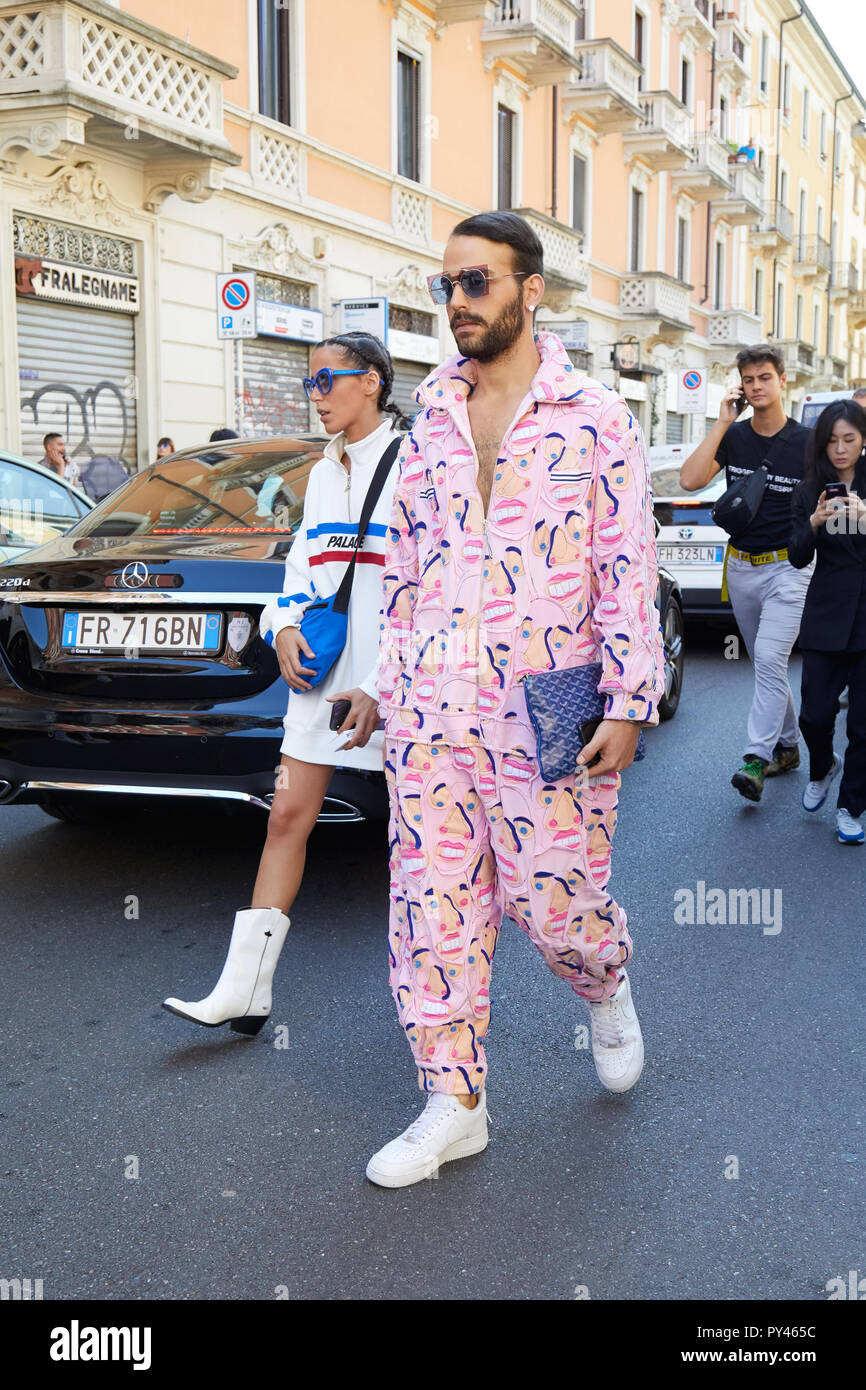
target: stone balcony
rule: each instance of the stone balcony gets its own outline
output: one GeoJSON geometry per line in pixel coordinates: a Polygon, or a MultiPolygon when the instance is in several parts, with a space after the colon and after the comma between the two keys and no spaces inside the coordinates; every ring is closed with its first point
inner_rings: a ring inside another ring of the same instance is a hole
{"type": "Polygon", "coordinates": [[[621,331],[632,334],[651,346],[662,342],[672,345],[681,344],[686,333],[692,331],[690,308],[691,285],[659,271],[628,272],[620,277],[619,292],[619,308],[622,321],[621,331]]]}
{"type": "Polygon", "coordinates": [[[675,194],[686,193],[696,202],[714,201],[729,193],[732,186],[729,177],[729,148],[712,132],[699,132],[693,139],[690,158],[686,164],[675,172],[672,179],[672,187],[675,194]]]}
{"type": "Polygon", "coordinates": [[[719,77],[730,77],[735,87],[742,87],[748,84],[751,76],[749,58],[750,40],[749,33],[737,18],[726,16],[717,19],[716,69],[719,77]]]}
{"type": "Polygon", "coordinates": [[[588,120],[599,134],[636,129],[643,118],[639,101],[639,79],[642,69],[635,59],[611,38],[579,41],[575,46],[577,67],[576,80],[561,89],[562,114],[567,120],[578,114],[588,120]]]}
{"type": "Polygon", "coordinates": [[[812,345],[798,339],[774,339],[769,339],[782,355],[785,365],[785,370],[789,381],[811,381],[815,373],[818,354],[812,345]]]}
{"type": "Polygon", "coordinates": [[[753,248],[776,251],[784,250],[793,240],[793,213],[787,206],[780,202],[773,200],[764,203],[761,217],[755,224],[749,241],[753,248]]]}
{"type": "Polygon", "coordinates": [[[713,25],[714,0],[677,0],[678,13],[675,22],[681,35],[691,37],[698,47],[710,48],[716,40],[716,32],[713,25]]]}
{"type": "Polygon", "coordinates": [[[848,385],[848,364],[846,359],[837,357],[832,355],[818,354],[815,359],[814,371],[811,382],[812,390],[842,390],[848,385]]]}
{"type": "Polygon", "coordinates": [[[552,297],[560,299],[576,292],[585,291],[589,286],[589,266],[584,252],[583,235],[564,224],[530,208],[512,209],[526,220],[538,236],[542,244],[544,255],[544,276],[546,287],[545,302],[551,302],[552,297]]]}
{"type": "Polygon", "coordinates": [[[730,349],[731,357],[742,348],[764,340],[761,318],[742,307],[725,307],[708,313],[706,333],[708,344],[714,347],[725,347],[730,349]]]}
{"type": "Polygon", "coordinates": [[[654,171],[683,169],[692,158],[694,141],[690,112],[670,91],[640,93],[639,104],[643,115],[636,129],[624,131],[622,136],[626,157],[630,159],[640,156],[654,171]]]}
{"type": "Polygon", "coordinates": [[[730,225],[754,225],[757,219],[761,218],[765,206],[763,173],[750,161],[738,162],[729,160],[728,171],[731,187],[729,192],[720,198],[720,213],[730,225]]]}
{"type": "Polygon", "coordinates": [[[793,263],[794,272],[799,278],[808,280],[829,279],[831,268],[831,248],[829,242],[816,234],[811,235],[799,234],[794,240],[793,263]]]}
{"type": "Polygon", "coordinates": [[[190,201],[202,201],[220,186],[223,169],[240,162],[223,133],[223,83],[237,74],[236,68],[99,0],[33,0],[25,6],[0,4],[0,163],[9,167],[16,149],[60,159],[97,147],[140,163],[146,176],[145,206],[154,209],[172,191],[190,201]]]}
{"type": "Polygon", "coordinates": [[[836,300],[846,299],[857,291],[859,278],[857,267],[849,262],[834,261],[833,263],[829,288],[831,299],[836,300]]]}
{"type": "Polygon", "coordinates": [[[531,88],[572,82],[576,74],[575,45],[575,25],[580,13],[578,5],[571,0],[499,0],[493,17],[484,24],[481,34],[485,70],[489,71],[500,60],[508,61],[522,73],[531,88]]]}
{"type": "Polygon", "coordinates": [[[866,289],[857,289],[849,295],[847,305],[847,316],[849,328],[856,330],[866,327],[866,289]]]}

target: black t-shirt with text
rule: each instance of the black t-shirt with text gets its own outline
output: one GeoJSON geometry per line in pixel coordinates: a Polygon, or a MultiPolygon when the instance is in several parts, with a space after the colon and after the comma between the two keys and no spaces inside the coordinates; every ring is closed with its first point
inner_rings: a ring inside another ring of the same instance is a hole
{"type": "Polygon", "coordinates": [[[729,427],[715,451],[716,461],[725,468],[728,486],[740,481],[763,464],[767,466],[769,479],[758,513],[752,522],[733,543],[737,549],[754,554],[787,547],[791,536],[792,518],[792,492],[804,474],[806,444],[810,431],[789,417],[783,428],[773,436],[758,435],[752,427],[751,421],[736,422],[729,427]]]}

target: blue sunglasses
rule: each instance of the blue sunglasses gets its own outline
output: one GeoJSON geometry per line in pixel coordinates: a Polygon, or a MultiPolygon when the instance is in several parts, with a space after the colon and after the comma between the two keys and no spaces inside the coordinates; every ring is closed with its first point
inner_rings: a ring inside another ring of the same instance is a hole
{"type": "Polygon", "coordinates": [[[326,395],[331,391],[334,378],[342,376],[366,375],[372,368],[356,369],[339,369],[323,368],[312,378],[303,378],[303,387],[308,400],[314,388],[321,395],[326,395]]]}

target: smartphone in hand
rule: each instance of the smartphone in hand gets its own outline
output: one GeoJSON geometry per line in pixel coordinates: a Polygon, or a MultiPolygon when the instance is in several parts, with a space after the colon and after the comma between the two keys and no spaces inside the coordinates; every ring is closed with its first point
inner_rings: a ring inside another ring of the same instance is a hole
{"type": "Polygon", "coordinates": [[[826,485],[824,490],[826,499],[829,500],[846,497],[848,494],[846,483],[839,481],[837,482],[831,482],[826,485]]]}
{"type": "Polygon", "coordinates": [[[331,731],[338,732],[349,713],[351,708],[351,701],[347,699],[335,701],[332,707],[329,722],[329,727],[331,731]]]}
{"type": "Polygon", "coordinates": [[[737,416],[739,416],[746,409],[748,402],[744,391],[742,389],[739,394],[735,399],[734,404],[737,416]]]}

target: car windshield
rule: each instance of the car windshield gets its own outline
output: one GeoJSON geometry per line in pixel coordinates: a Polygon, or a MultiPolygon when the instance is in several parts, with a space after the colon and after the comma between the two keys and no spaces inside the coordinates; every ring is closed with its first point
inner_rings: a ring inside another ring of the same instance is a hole
{"type": "Polygon", "coordinates": [[[300,525],[308,476],[313,466],[322,456],[325,441],[256,441],[244,450],[206,446],[202,450],[148,467],[103,501],[76,529],[76,536],[144,536],[262,534],[292,537],[300,525]]]}
{"type": "Polygon", "coordinates": [[[680,465],[665,465],[651,471],[651,486],[654,500],[669,498],[689,496],[696,500],[713,498],[721,494],[725,489],[724,473],[720,472],[706,487],[693,493],[687,493],[680,482],[680,465]]]}

